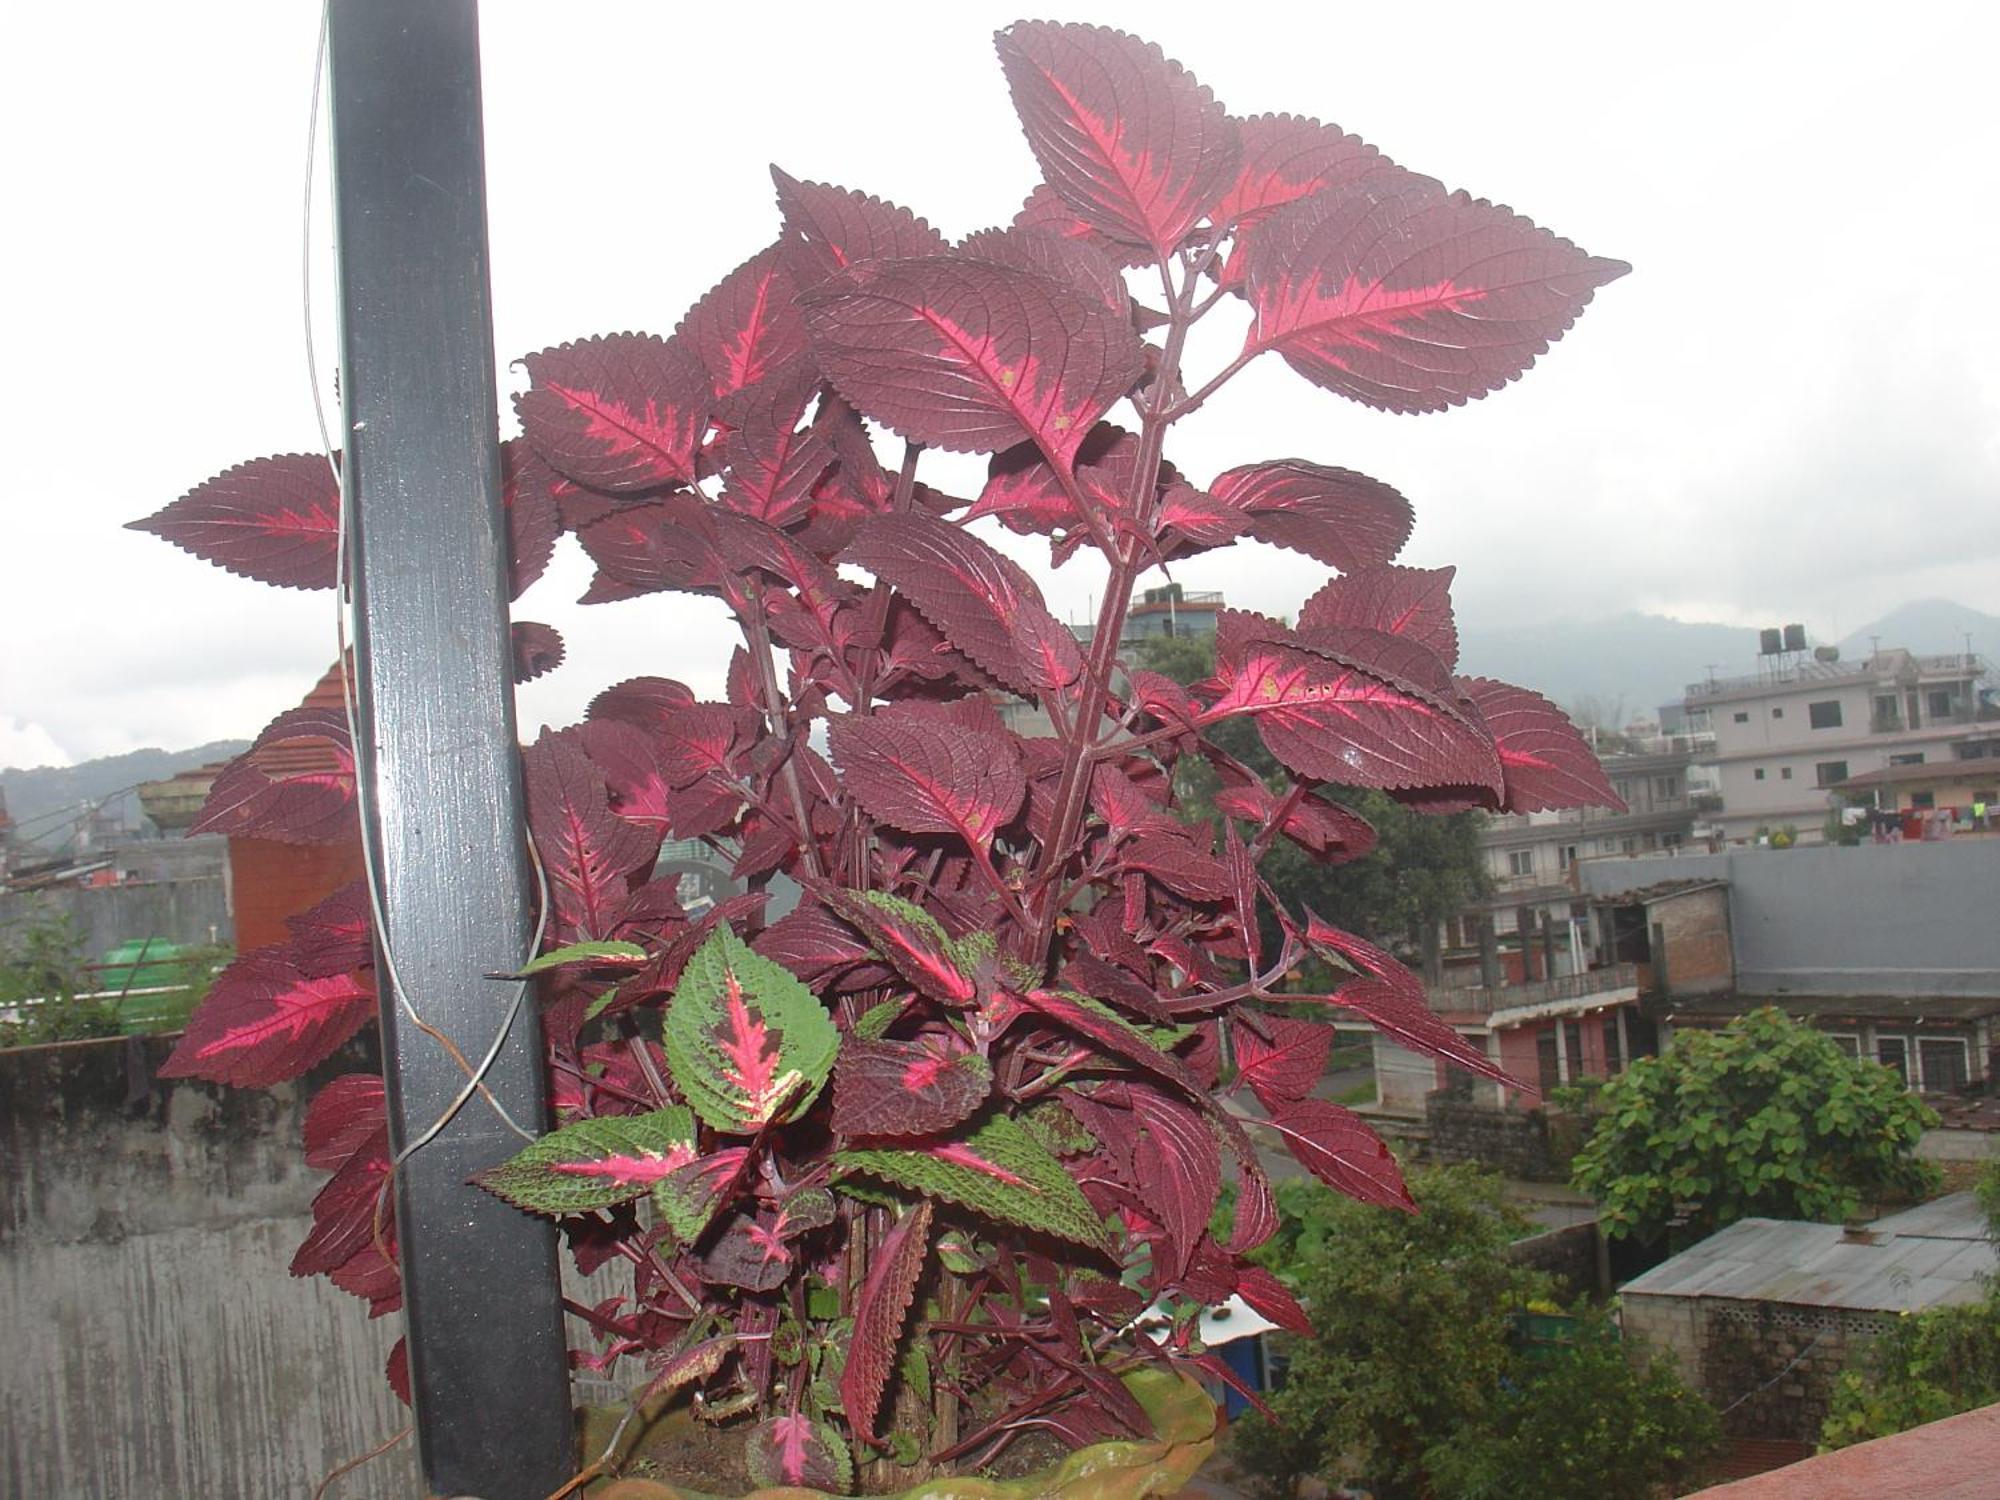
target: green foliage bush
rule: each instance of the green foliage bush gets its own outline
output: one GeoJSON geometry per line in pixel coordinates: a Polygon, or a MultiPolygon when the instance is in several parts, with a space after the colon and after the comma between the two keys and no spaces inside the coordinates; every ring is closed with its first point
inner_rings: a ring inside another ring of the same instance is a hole
{"type": "Polygon", "coordinates": [[[0,930],[0,1013],[15,1019],[0,1019],[0,1048],[43,1044],[118,1034],[116,1008],[100,1003],[75,999],[83,984],[85,958],[81,939],[68,919],[34,917],[0,930]]]}
{"type": "MultiPolygon", "coordinates": [[[[1863,1349],[1852,1368],[1841,1374],[1819,1438],[1822,1452],[1885,1436],[2000,1401],[2000,1287],[1989,1281],[1985,1297],[1975,1303],[1930,1308],[1904,1317],[1863,1349]]],[[[2000,1160],[1984,1167],[1975,1190],[1989,1221],[1989,1237],[2000,1240],[2000,1160]]]]}
{"type": "Polygon", "coordinates": [[[1652,1242],[1678,1222],[1689,1242],[1748,1215],[1835,1222],[1853,1214],[1866,1199],[1935,1192],[1937,1169],[1912,1155],[1924,1131],[1938,1119],[1886,1066],[1847,1056],[1830,1037],[1766,1007],[1735,1020],[1718,1032],[1680,1031],[1665,1054],[1638,1061],[1600,1094],[1601,1121],[1573,1163],[1573,1185],[1597,1198],[1605,1232],[1652,1242]]]}
{"type": "Polygon", "coordinates": [[[1508,1259],[1508,1245],[1531,1227],[1503,1198],[1498,1177],[1464,1165],[1414,1170],[1406,1178],[1422,1212],[1413,1216],[1367,1207],[1308,1183],[1288,1184],[1279,1192],[1283,1229],[1257,1256],[1304,1294],[1318,1333],[1293,1342],[1287,1386],[1273,1401],[1276,1425],[1248,1415],[1233,1428],[1231,1456],[1269,1493],[1283,1496],[1304,1475],[1359,1478],[1379,1500],[1560,1500],[1636,1495],[1687,1476],[1713,1441],[1715,1417],[1663,1364],[1632,1372],[1604,1314],[1580,1313],[1573,1338],[1556,1348],[1527,1349],[1520,1338],[1517,1314],[1550,1304],[1552,1278],[1508,1259]]]}

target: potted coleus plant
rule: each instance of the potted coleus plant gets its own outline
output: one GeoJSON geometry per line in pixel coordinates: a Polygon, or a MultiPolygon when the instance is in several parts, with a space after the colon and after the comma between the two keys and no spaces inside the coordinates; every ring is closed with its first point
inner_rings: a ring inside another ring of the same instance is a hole
{"type": "MultiPolygon", "coordinates": [[[[629,1291],[576,1313],[581,1362],[642,1361],[645,1389],[737,1434],[752,1481],[849,1493],[987,1466],[1031,1434],[1076,1452],[1035,1492],[1142,1493],[1177,1484],[1205,1452],[1210,1416],[1177,1414],[1175,1376],[1232,1378],[1198,1340],[1197,1312],[1234,1296],[1297,1330],[1307,1317],[1274,1277],[1244,1259],[1277,1225],[1260,1149],[1282,1148],[1345,1193],[1407,1208],[1397,1163],[1360,1119],[1314,1094],[1338,1020],[1367,1020],[1407,1047],[1494,1077],[1493,1064],[1430,1013],[1419,981],[1386,951],[1274,895],[1258,862],[1281,839],[1331,862],[1364,856],[1373,834],[1333,791],[1373,786],[1426,811],[1617,804],[1589,750],[1554,707],[1527,690],[1458,675],[1448,571],[1397,565],[1411,509],[1388,485],[1312,458],[1255,458],[1199,483],[1167,461],[1167,437],[1245,364],[1270,353],[1327,391],[1391,412],[1435,412],[1517,378],[1622,266],[1398,165],[1338,128],[1291,116],[1232,117],[1184,70],[1138,39],[1100,28],[1023,22],[998,35],[999,56],[1043,180],[1009,225],[953,242],[902,207],[777,172],[779,239],[719,282],[667,337],[616,333],[531,354],[505,467],[517,592],[569,531],[597,563],[591,602],[679,588],[721,599],[743,632],[719,702],[663,676],[624,681],[522,752],[531,832],[546,881],[543,1014],[558,1126],[482,1182],[525,1210],[558,1218],[583,1268],[626,1264],[629,1291]],[[1338,570],[1289,623],[1223,611],[1213,678],[1188,690],[1121,658],[1128,601],[1141,574],[1249,538],[1300,551],[1338,570]],[[1109,568],[1097,620],[1082,640],[1056,621],[1028,573],[970,524],[983,518],[1109,568]],[[727,859],[749,892],[695,916],[655,871],[663,839],[698,840],[727,859]],[[918,479],[926,449],[992,454],[984,489],[968,502],[918,479]],[[1240,354],[1213,373],[1182,369],[1188,330],[1209,316],[1247,322],[1240,354]],[[1199,755],[1220,773],[1220,829],[1182,816],[1174,771],[1199,755]],[[1267,781],[1217,749],[1210,732],[1247,718],[1283,770],[1267,781]],[[1336,980],[1316,994],[1281,987],[1308,960],[1336,980]],[[1023,733],[1000,710],[1018,703],[1043,727],[1023,733]],[[768,899],[781,876],[798,894],[782,915],[768,899]]],[[[371,1014],[366,892],[350,887],[299,919],[294,942],[239,959],[192,1022],[172,1069],[253,1086],[300,1074],[371,1014]]],[[[292,455],[240,466],[141,524],[219,563],[283,585],[333,585],[338,494],[323,460],[292,455]]],[[[298,1262],[389,1310],[398,1297],[379,1080],[355,1075],[322,1090],[306,1123],[311,1159],[333,1171],[298,1262]]],[[[204,827],[308,840],[338,835],[351,820],[351,774],[296,776],[283,748],[305,737],[346,756],[339,714],[287,714],[217,785],[204,827]]],[[[561,656],[547,626],[515,626],[523,676],[561,656]]]]}

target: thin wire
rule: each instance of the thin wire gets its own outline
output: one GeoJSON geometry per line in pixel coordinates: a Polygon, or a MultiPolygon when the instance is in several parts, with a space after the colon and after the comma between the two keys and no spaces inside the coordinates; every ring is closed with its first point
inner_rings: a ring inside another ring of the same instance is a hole
{"type": "Polygon", "coordinates": [[[384,1454],[411,1435],[414,1425],[407,1425],[368,1451],[341,1464],[326,1475],[314,1492],[312,1500],[324,1500],[335,1483],[349,1473],[384,1454]]]}
{"type": "MultiPolygon", "coordinates": [[[[312,215],[323,80],[326,72],[331,0],[323,0],[313,68],[302,220],[302,308],[309,388],[324,455],[340,495],[336,548],[335,623],[344,714],[352,747],[360,745],[360,716],[350,657],[347,627],[352,590],[350,572],[352,516],[347,505],[341,468],[336,460],[320,384],[312,315],[312,215]]],[[[397,967],[381,897],[381,876],[371,829],[377,812],[368,776],[355,775],[365,885],[382,966],[397,1005],[411,1025],[443,1047],[467,1074],[467,1083],[426,1130],[403,1146],[391,1163],[391,1172],[433,1139],[452,1121],[474,1093],[479,1093],[510,1130],[530,1143],[539,1137],[519,1124],[484,1083],[501,1052],[530,990],[531,980],[520,980],[490,1046],[475,1069],[449,1037],[423,1019],[410,998],[397,967]]],[[[537,880],[537,920],[522,967],[540,950],[550,903],[546,874],[530,833],[527,845],[537,880]]]]}

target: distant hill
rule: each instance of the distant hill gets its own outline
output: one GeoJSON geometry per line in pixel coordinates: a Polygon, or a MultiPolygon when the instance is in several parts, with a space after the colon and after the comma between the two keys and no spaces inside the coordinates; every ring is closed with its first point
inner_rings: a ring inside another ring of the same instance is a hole
{"type": "MultiPolygon", "coordinates": [[[[1596,620],[1515,627],[1483,627],[1473,620],[1462,631],[1462,673],[1496,677],[1530,687],[1569,709],[1588,702],[1609,725],[1679,702],[1688,684],[1703,680],[1711,663],[1718,676],[1744,675],[1754,671],[1759,635],[1754,628],[1678,621],[1634,611],[1596,620]]],[[[1883,648],[1903,647],[1923,655],[1964,652],[1969,631],[1974,651],[2000,662],[2000,618],[1945,600],[1925,600],[1902,606],[1837,642],[1843,659],[1865,657],[1874,636],[1883,648]]]]}
{"type": "MultiPolygon", "coordinates": [[[[81,804],[111,798],[106,809],[134,828],[144,821],[135,796],[126,790],[140,783],[160,779],[172,773],[235,756],[248,747],[249,741],[226,739],[179,751],[149,748],[63,767],[0,770],[0,792],[4,792],[8,813],[28,838],[66,826],[65,820],[51,816],[81,804]]],[[[60,848],[59,835],[45,842],[60,848]]]]}
{"type": "Polygon", "coordinates": [[[1844,638],[1838,644],[1843,657],[1864,657],[1871,648],[1871,636],[1884,648],[1903,647],[1923,655],[1957,654],[1966,650],[1969,634],[1972,651],[1992,662],[2000,662],[2000,617],[1939,598],[1905,604],[1844,638]]]}

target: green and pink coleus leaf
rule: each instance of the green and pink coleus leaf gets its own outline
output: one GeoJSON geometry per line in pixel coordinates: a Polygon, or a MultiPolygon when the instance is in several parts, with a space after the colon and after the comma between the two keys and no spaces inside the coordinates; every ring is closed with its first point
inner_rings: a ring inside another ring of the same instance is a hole
{"type": "Polygon", "coordinates": [[[1630,271],[1624,262],[1594,257],[1508,210],[1414,177],[1370,179],[1345,191],[1313,194],[1274,213],[1245,238],[1241,254],[1254,318],[1243,350],[1248,356],[1274,349],[1313,384],[1379,409],[1408,413],[1436,411],[1480,397],[1517,378],[1574,323],[1598,287],[1630,271]]]}
{"type": "Polygon", "coordinates": [[[604,1116],[580,1120],[545,1135],[506,1162],[476,1175],[480,1185],[519,1207],[548,1215],[581,1214],[644,1197],[676,1170],[698,1159],[694,1117],[686,1107],[676,1105],[633,1116],[604,1116]]]}
{"type": "Polygon", "coordinates": [[[375,1015],[375,991],[359,972],[309,978],[292,961],[286,946],[257,949],[237,959],[220,974],[191,1016],[185,1032],[159,1073],[163,1077],[194,1077],[241,1087],[265,1087],[300,1076],[336,1050],[375,1015]]]}
{"type": "Polygon", "coordinates": [[[1027,439],[1036,442],[1053,461],[1065,464],[1098,419],[1137,384],[1146,369],[1142,344],[1129,325],[1120,325],[1101,301],[1032,271],[956,255],[859,263],[801,297],[815,359],[829,380],[858,411],[907,439],[954,452],[996,452],[1027,439]]]}
{"type": "Polygon", "coordinates": [[[822,902],[870,941],[874,954],[884,959],[900,976],[928,996],[951,1006],[969,1005],[979,991],[974,974],[962,962],[960,950],[934,916],[913,903],[885,892],[864,892],[814,886],[822,902]]]}
{"type": "Polygon", "coordinates": [[[652,1201],[656,1211],[681,1243],[692,1244],[699,1239],[729,1196],[749,1160],[749,1148],[738,1146],[708,1152],[668,1173],[653,1186],[652,1201]]]}
{"type": "Polygon", "coordinates": [[[896,1362],[896,1351],[928,1253],[928,1240],[933,1210],[929,1199],[920,1199],[893,1227],[871,1258],[869,1270],[855,1304],[854,1329],[839,1384],[843,1410],[858,1435],[866,1441],[876,1441],[879,1405],[896,1362]]]}
{"type": "Polygon", "coordinates": [[[1081,221],[1113,240],[1145,247],[1161,258],[1167,257],[1194,226],[1214,209],[1234,180],[1240,155],[1237,124],[1183,67],[1165,58],[1158,47],[1110,28],[1023,21],[997,34],[996,43],[1018,116],[1049,186],[1081,221]]]}
{"type": "Polygon", "coordinates": [[[852,1456],[844,1440],[831,1426],[795,1412],[762,1421],[748,1433],[744,1452],[751,1476],[757,1484],[844,1494],[852,1490],[854,1474],[852,1456]]]}
{"type": "Polygon", "coordinates": [[[837,1153],[833,1160],[842,1171],[862,1173],[920,1194],[958,1204],[994,1221],[1045,1232],[1097,1250],[1107,1247],[1105,1226],[1061,1163],[1009,1116],[995,1113],[961,1137],[916,1147],[855,1147],[837,1153]]]}
{"type": "Polygon", "coordinates": [[[663,1038],[674,1082],[708,1126],[728,1134],[754,1135],[772,1123],[791,1118],[807,1107],[827,1080],[840,1036],[824,1008],[788,969],[748,948],[727,926],[720,926],[686,963],[668,1009],[663,1038]]]}

